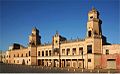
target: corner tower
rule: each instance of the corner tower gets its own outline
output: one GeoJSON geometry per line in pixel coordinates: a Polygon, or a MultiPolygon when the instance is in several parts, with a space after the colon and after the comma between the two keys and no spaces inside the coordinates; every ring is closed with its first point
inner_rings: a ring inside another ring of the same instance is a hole
{"type": "Polygon", "coordinates": [[[87,28],[87,37],[102,37],[102,33],[101,26],[102,22],[99,18],[99,13],[93,6],[92,11],[91,9],[88,13],[88,17],[87,28]]]}
{"type": "Polygon", "coordinates": [[[88,12],[88,16],[87,29],[87,33],[85,41],[86,46],[85,49],[85,54],[84,52],[85,58],[85,64],[86,64],[85,68],[90,69],[100,68],[101,65],[99,64],[101,64],[100,61],[97,60],[100,60],[101,55],[102,51],[102,33],[101,26],[102,22],[99,18],[99,12],[94,8],[93,8],[88,12]]]}

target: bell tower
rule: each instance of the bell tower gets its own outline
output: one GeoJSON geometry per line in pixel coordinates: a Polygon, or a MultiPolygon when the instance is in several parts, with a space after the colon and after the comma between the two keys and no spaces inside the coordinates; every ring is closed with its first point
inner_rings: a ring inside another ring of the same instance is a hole
{"type": "Polygon", "coordinates": [[[29,37],[29,45],[36,45],[34,46],[39,45],[41,44],[40,38],[41,40],[41,36],[39,36],[39,30],[35,27],[32,29],[32,33],[29,37]]]}
{"type": "Polygon", "coordinates": [[[88,17],[87,28],[87,37],[101,37],[102,36],[102,32],[101,27],[102,22],[99,18],[99,13],[93,6],[92,11],[91,9],[88,13],[88,17]]]}
{"type": "Polygon", "coordinates": [[[31,61],[31,65],[37,65],[37,46],[41,44],[41,36],[39,35],[39,31],[35,26],[32,30],[32,33],[29,37],[29,47],[28,48],[31,60],[30,63],[31,61]]]}
{"type": "Polygon", "coordinates": [[[86,66],[84,66],[88,69],[94,69],[100,67],[100,63],[101,65],[100,61],[97,60],[100,60],[102,51],[102,33],[101,26],[102,22],[99,18],[99,12],[93,7],[88,13],[87,29],[87,33],[85,41],[86,42],[86,46],[85,49],[86,47],[85,51],[86,55],[85,56],[86,59],[85,60],[86,66]]]}

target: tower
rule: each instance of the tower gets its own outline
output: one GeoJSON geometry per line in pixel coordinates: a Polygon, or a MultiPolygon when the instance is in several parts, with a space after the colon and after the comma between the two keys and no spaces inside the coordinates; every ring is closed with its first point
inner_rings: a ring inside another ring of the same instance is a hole
{"type": "Polygon", "coordinates": [[[56,33],[53,37],[53,41],[52,42],[54,50],[55,49],[59,49],[60,45],[61,42],[66,40],[66,38],[60,35],[59,34],[57,30],[56,33]]]}
{"type": "Polygon", "coordinates": [[[37,65],[37,46],[41,44],[41,39],[40,41],[41,37],[40,35],[39,37],[39,31],[35,26],[32,30],[32,33],[29,37],[29,48],[28,46],[30,56],[31,58],[31,62],[30,60],[31,64],[32,65],[37,65]]]}
{"type": "Polygon", "coordinates": [[[102,22],[99,18],[99,12],[94,8],[92,8],[88,13],[87,29],[87,33],[85,41],[86,43],[86,47],[84,55],[85,53],[85,61],[86,67],[87,69],[91,69],[100,68],[100,61],[97,60],[100,60],[101,55],[102,51],[102,33],[101,26],[102,22]]]}
{"type": "Polygon", "coordinates": [[[53,42],[54,48],[59,48],[60,38],[60,36],[56,30],[56,33],[53,37],[53,42]]]}
{"type": "Polygon", "coordinates": [[[39,45],[41,44],[41,36],[39,36],[39,30],[35,27],[32,29],[32,33],[29,37],[29,45],[36,45],[34,46],[39,45]]]}
{"type": "Polygon", "coordinates": [[[89,11],[88,16],[87,29],[87,37],[101,37],[102,36],[102,32],[101,27],[102,22],[99,18],[99,13],[93,6],[92,10],[89,11]]]}
{"type": "Polygon", "coordinates": [[[51,65],[59,67],[58,66],[60,67],[61,65],[60,55],[61,56],[60,50],[61,48],[60,49],[61,42],[66,40],[66,38],[61,36],[61,34],[60,36],[57,30],[56,33],[53,37],[52,40],[52,54],[53,56],[57,56],[60,57],[56,60],[53,59],[52,62],[53,64],[51,65]],[[56,64],[59,63],[58,65],[56,64]],[[55,63],[56,62],[58,63],[55,63]]]}

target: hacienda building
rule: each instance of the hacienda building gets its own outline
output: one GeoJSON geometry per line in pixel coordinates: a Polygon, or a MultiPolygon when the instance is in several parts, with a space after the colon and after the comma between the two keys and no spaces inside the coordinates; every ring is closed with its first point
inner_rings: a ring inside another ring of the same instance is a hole
{"type": "Polygon", "coordinates": [[[68,40],[57,32],[56,33],[52,38],[52,42],[47,44],[42,44],[41,41],[41,36],[39,35],[39,31],[37,28],[33,28],[32,31],[31,35],[29,36],[29,40],[27,48],[19,44],[14,44],[11,46],[10,46],[8,51],[6,51],[6,63],[18,64],[31,65],[37,65],[55,67],[70,67],[77,68],[92,69],[96,69],[100,68],[105,69],[120,69],[120,44],[111,44],[107,42],[106,37],[102,35],[102,30],[101,26],[102,22],[99,17],[99,12],[94,8],[92,8],[88,13],[87,29],[86,33],[86,37],[83,39],[78,39],[80,38],[69,40],[68,40]]]}

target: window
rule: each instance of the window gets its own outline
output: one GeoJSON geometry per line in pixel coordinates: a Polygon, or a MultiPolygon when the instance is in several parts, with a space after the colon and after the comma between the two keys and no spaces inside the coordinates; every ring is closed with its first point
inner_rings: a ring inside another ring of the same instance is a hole
{"type": "Polygon", "coordinates": [[[65,49],[62,49],[62,55],[65,55],[65,49]]]}
{"type": "Polygon", "coordinates": [[[91,62],[91,59],[88,59],[88,62],[91,62]]]}
{"type": "Polygon", "coordinates": [[[49,56],[51,56],[51,50],[49,50],[49,56]]]}
{"type": "Polygon", "coordinates": [[[30,55],[30,50],[29,52],[29,57],[30,55]]]}
{"type": "Polygon", "coordinates": [[[26,56],[27,58],[27,54],[26,52],[26,56]]]}
{"type": "Polygon", "coordinates": [[[4,57],[5,59],[5,54],[4,57]]]}
{"type": "Polygon", "coordinates": [[[46,56],[48,56],[48,51],[46,51],[46,56]]]}
{"type": "Polygon", "coordinates": [[[44,51],[42,51],[42,56],[44,56],[44,51]]]}
{"type": "Polygon", "coordinates": [[[17,60],[17,63],[19,63],[19,60],[17,60]]]}
{"type": "Polygon", "coordinates": [[[79,50],[79,55],[83,55],[83,47],[80,47],[79,50]]]}
{"type": "Polygon", "coordinates": [[[14,56],[15,58],[15,53],[14,56]]]}
{"type": "Polygon", "coordinates": [[[28,65],[28,60],[27,63],[28,65]]]}
{"type": "Polygon", "coordinates": [[[16,56],[19,57],[19,54],[16,56]]]}
{"type": "Polygon", "coordinates": [[[9,57],[10,59],[10,54],[9,57]]]}
{"type": "Polygon", "coordinates": [[[94,16],[90,16],[90,19],[94,18],[92,17],[94,16]]]}
{"type": "Polygon", "coordinates": [[[30,59],[29,60],[30,62],[30,59]]]}
{"type": "Polygon", "coordinates": [[[70,67],[70,61],[66,61],[67,63],[67,67],[70,67]]]}
{"type": "Polygon", "coordinates": [[[73,48],[73,53],[72,51],[73,55],[76,55],[76,48],[73,48]]]}
{"type": "Polygon", "coordinates": [[[109,54],[109,50],[107,48],[106,53],[107,56],[109,54]]]}
{"type": "Polygon", "coordinates": [[[38,51],[38,56],[40,56],[40,51],[38,51]]]}
{"type": "Polygon", "coordinates": [[[68,47],[67,51],[67,55],[70,55],[70,49],[68,47]]]}
{"type": "Polygon", "coordinates": [[[107,59],[107,61],[116,61],[116,59],[107,59]]]}
{"type": "Polygon", "coordinates": [[[87,45],[87,53],[92,53],[92,45],[87,45]]]}
{"type": "Polygon", "coordinates": [[[15,64],[15,59],[14,62],[15,64]]]}
{"type": "Polygon", "coordinates": [[[57,39],[56,42],[57,43],[58,43],[57,39]]]}
{"type": "Polygon", "coordinates": [[[21,54],[21,57],[23,57],[23,54],[21,54]]]}
{"type": "Polygon", "coordinates": [[[88,31],[88,37],[91,37],[91,31],[88,31]]]}

